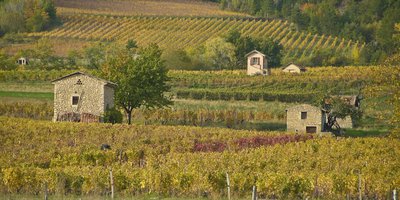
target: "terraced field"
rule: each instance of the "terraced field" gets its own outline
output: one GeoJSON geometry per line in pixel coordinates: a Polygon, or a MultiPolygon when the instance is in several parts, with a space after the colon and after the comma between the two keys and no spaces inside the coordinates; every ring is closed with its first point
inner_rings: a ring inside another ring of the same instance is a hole
{"type": "Polygon", "coordinates": [[[86,40],[91,41],[119,41],[124,42],[130,39],[135,39],[141,45],[145,45],[151,43],[156,43],[164,48],[185,48],[200,45],[211,38],[225,35],[229,31],[233,29],[241,31],[242,35],[260,38],[271,38],[283,45],[285,50],[292,56],[310,55],[317,50],[325,49],[329,49],[335,52],[341,52],[350,50],[354,48],[360,50],[363,45],[353,41],[335,37],[320,35],[296,31],[289,22],[280,20],[270,20],[236,17],[183,17],[161,16],[115,16],[84,14],[76,15],[62,15],[63,25],[50,31],[29,34],[27,36],[86,40]]]}

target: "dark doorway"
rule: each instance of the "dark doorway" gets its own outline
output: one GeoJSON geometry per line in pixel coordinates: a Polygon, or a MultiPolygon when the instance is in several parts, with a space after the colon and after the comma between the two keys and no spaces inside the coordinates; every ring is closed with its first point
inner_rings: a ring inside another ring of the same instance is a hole
{"type": "Polygon", "coordinates": [[[317,132],[317,128],[314,126],[307,126],[306,129],[306,133],[316,133],[317,132]]]}

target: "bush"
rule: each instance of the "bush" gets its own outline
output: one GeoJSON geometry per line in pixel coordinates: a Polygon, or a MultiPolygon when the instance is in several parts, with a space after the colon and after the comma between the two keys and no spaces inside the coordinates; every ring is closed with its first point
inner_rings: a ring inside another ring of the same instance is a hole
{"type": "Polygon", "coordinates": [[[121,112],[117,109],[114,107],[112,108],[107,108],[103,118],[104,122],[109,123],[115,124],[116,123],[122,123],[123,116],[121,112]]]}

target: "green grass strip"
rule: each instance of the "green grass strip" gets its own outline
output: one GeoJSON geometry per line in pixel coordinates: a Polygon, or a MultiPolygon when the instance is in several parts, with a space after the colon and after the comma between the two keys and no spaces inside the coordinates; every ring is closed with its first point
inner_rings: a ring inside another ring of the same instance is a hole
{"type": "Polygon", "coordinates": [[[53,93],[39,92],[24,92],[6,91],[0,91],[0,97],[12,97],[19,98],[24,99],[22,98],[37,99],[46,99],[51,100],[54,98],[54,94],[53,93]]]}

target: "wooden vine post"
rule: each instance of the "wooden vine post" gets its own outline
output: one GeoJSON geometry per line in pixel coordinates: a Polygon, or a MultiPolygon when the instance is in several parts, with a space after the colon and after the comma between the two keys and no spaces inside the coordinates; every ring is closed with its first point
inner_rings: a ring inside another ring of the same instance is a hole
{"type": "Polygon", "coordinates": [[[114,183],[112,169],[111,167],[109,171],[110,173],[110,179],[111,193],[111,198],[114,199],[114,183]]]}
{"type": "Polygon", "coordinates": [[[253,186],[252,195],[252,200],[257,200],[257,186],[253,186]]]}
{"type": "Polygon", "coordinates": [[[230,182],[228,173],[226,171],[226,176],[227,186],[228,196],[228,200],[231,200],[230,193],[230,182]]]}

